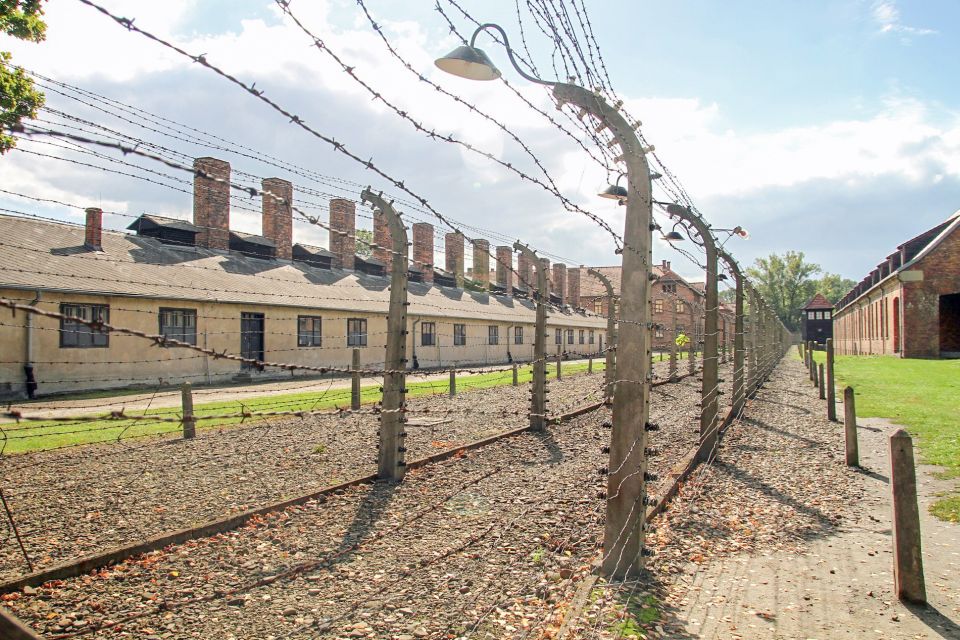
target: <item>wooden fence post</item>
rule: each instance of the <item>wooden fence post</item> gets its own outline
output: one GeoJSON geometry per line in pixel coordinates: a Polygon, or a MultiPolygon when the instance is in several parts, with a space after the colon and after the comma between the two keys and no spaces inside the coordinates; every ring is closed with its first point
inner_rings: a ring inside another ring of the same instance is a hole
{"type": "Polygon", "coordinates": [[[846,464],[849,466],[859,466],[859,461],[856,418],[854,394],[854,389],[848,385],[844,390],[844,419],[846,451],[846,464]]]}
{"type": "Polygon", "coordinates": [[[351,384],[351,409],[356,410],[360,409],[360,349],[356,348],[352,349],[351,384]]]}
{"type": "Polygon", "coordinates": [[[828,420],[837,421],[836,408],[836,394],[834,372],[834,357],[835,359],[834,344],[832,338],[828,338],[826,342],[826,375],[828,420]]]}
{"type": "Polygon", "coordinates": [[[449,372],[449,397],[455,397],[457,392],[456,387],[456,370],[452,368],[449,372]]]}
{"type": "Polygon", "coordinates": [[[818,365],[819,396],[819,398],[823,401],[826,397],[825,370],[823,362],[818,365]]]}
{"type": "Polygon", "coordinates": [[[193,403],[191,384],[185,381],[181,386],[183,439],[193,439],[196,433],[195,428],[196,421],[194,416],[193,403]]]}
{"type": "Polygon", "coordinates": [[[895,591],[899,599],[915,603],[925,603],[926,599],[922,560],[919,511],[917,501],[916,478],[912,442],[911,436],[901,427],[890,436],[891,483],[893,504],[894,571],[895,591]]]}

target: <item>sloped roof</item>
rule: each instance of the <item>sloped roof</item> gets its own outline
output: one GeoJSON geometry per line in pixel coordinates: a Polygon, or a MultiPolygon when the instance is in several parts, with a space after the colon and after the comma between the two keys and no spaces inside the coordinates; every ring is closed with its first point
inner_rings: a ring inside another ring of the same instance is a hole
{"type": "Polygon", "coordinates": [[[833,309],[833,305],[820,293],[816,293],[805,305],[800,308],[803,310],[828,310],[833,309]]]}
{"type": "MultiPolygon", "coordinates": [[[[264,261],[241,254],[187,246],[163,244],[156,239],[103,230],[101,252],[85,249],[83,226],[0,215],[0,288],[35,289],[88,294],[180,300],[286,306],[326,310],[386,313],[389,305],[389,278],[336,269],[315,268],[306,262],[279,260],[264,261]]],[[[532,301],[411,282],[408,287],[411,314],[440,317],[483,318],[495,321],[534,323],[536,309],[532,301]]],[[[549,310],[549,324],[604,328],[605,319],[549,310]]]]}
{"type": "Polygon", "coordinates": [[[133,231],[144,230],[152,228],[161,227],[196,233],[200,232],[200,228],[185,220],[160,216],[153,214],[143,214],[130,224],[127,229],[133,231]]]}
{"type": "MultiPolygon", "coordinates": [[[[590,275],[587,268],[582,268],[581,273],[581,297],[601,297],[606,295],[606,289],[598,279],[590,275]]],[[[653,266],[652,270],[657,280],[665,280],[678,283],[689,287],[701,295],[703,294],[702,289],[698,290],[677,273],[659,264],[653,266]]],[[[621,291],[621,266],[604,266],[602,267],[590,267],[606,276],[610,280],[616,294],[621,291]]]]}
{"type": "Polygon", "coordinates": [[[272,239],[259,235],[235,231],[229,231],[230,235],[238,240],[252,244],[263,246],[271,248],[276,248],[276,244],[272,239]]]}

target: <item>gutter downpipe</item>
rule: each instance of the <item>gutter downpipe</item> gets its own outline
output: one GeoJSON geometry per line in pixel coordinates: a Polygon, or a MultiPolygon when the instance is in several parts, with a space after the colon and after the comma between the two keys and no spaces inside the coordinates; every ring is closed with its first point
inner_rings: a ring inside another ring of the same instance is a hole
{"type": "MultiPolygon", "coordinates": [[[[33,354],[33,314],[27,313],[24,320],[25,334],[25,359],[24,363],[25,385],[26,392],[29,399],[34,399],[36,391],[38,387],[34,373],[33,354]]],[[[37,288],[35,297],[29,306],[36,306],[39,302],[42,296],[41,290],[37,288]]]]}

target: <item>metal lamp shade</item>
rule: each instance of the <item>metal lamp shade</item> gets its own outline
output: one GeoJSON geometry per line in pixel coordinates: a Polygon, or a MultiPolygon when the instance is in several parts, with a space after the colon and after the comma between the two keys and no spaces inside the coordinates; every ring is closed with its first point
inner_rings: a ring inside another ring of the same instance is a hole
{"type": "Polygon", "coordinates": [[[628,192],[625,187],[618,185],[609,185],[608,187],[598,194],[600,197],[622,201],[628,199],[628,192]]]}
{"type": "Polygon", "coordinates": [[[456,76],[472,80],[487,81],[499,79],[502,74],[494,65],[486,54],[480,49],[464,45],[458,47],[446,55],[436,60],[435,65],[442,70],[456,76]]]}
{"type": "Polygon", "coordinates": [[[663,236],[664,239],[668,241],[682,241],[684,238],[679,232],[675,231],[671,231],[663,236]]]}

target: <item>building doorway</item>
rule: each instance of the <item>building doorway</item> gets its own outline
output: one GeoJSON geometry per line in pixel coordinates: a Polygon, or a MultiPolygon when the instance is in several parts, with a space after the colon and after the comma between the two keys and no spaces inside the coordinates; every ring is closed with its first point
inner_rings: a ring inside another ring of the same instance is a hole
{"type": "Polygon", "coordinates": [[[960,293],[939,296],[939,321],[940,351],[942,357],[960,357],[960,293]]]}
{"type": "MultiPolygon", "coordinates": [[[[241,316],[241,357],[253,359],[260,361],[264,361],[264,314],[243,312],[241,316]]],[[[263,368],[251,363],[243,362],[240,367],[244,369],[263,368]]]]}
{"type": "Polygon", "coordinates": [[[900,329],[901,325],[900,302],[899,297],[895,297],[893,300],[893,318],[892,322],[893,326],[893,349],[895,353],[899,353],[901,350],[901,331],[900,329]]]}

